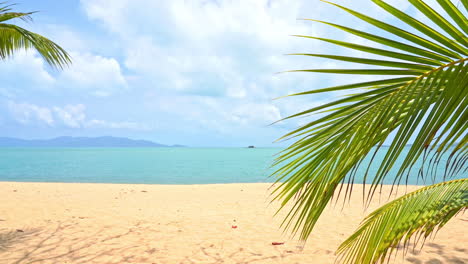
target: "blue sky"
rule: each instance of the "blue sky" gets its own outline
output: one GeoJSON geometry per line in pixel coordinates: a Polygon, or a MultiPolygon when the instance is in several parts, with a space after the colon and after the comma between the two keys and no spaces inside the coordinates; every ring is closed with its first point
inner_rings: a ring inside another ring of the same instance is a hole
{"type": "MultiPolygon", "coordinates": [[[[339,94],[271,100],[285,94],[349,82],[349,76],[292,73],[286,74],[274,74],[284,70],[307,68],[333,68],[347,65],[324,60],[282,55],[294,52],[344,54],[342,50],[317,41],[290,37],[289,34],[307,34],[367,44],[366,40],[347,35],[317,23],[298,20],[298,18],[311,18],[329,21],[365,30],[378,31],[337,9],[319,1],[268,1],[264,0],[212,1],[92,0],[45,1],[19,0],[15,10],[22,11],[38,10],[33,23],[19,24],[48,37],[66,49],[73,57],[73,64],[62,72],[50,69],[34,51],[20,52],[12,59],[0,63],[0,135],[24,138],[48,138],[65,135],[72,136],[97,136],[108,135],[153,140],[160,143],[196,146],[273,146],[272,142],[286,132],[309,120],[301,119],[269,126],[275,120],[322,103],[339,94]]],[[[396,20],[367,1],[336,1],[392,23],[396,20]]],[[[406,0],[393,1],[401,9],[414,14],[406,0]]],[[[360,52],[346,51],[348,55],[363,56],[360,52]]],[[[366,77],[352,77],[357,81],[366,77]]]]}

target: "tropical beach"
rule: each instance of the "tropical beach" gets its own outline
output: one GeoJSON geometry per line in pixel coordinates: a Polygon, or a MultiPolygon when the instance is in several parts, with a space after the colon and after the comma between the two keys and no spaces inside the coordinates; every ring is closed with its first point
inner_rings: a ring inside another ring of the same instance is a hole
{"type": "MultiPolygon", "coordinates": [[[[304,244],[278,228],[284,215],[273,216],[277,208],[277,203],[270,204],[271,183],[187,185],[101,184],[57,183],[34,183],[0,182],[0,189],[0,247],[0,263],[168,263],[228,263],[292,263],[333,263],[336,257],[334,253],[339,244],[356,229],[360,221],[372,210],[387,200],[390,186],[383,186],[380,204],[376,198],[366,212],[363,208],[361,185],[355,185],[352,198],[343,206],[342,201],[326,209],[308,241],[304,244]],[[272,243],[285,243],[278,246],[272,243]]],[[[468,262],[466,248],[468,237],[459,231],[466,229],[468,219],[465,214],[454,218],[433,238],[428,238],[422,250],[413,252],[411,248],[406,256],[397,255],[392,263],[422,263],[427,264],[444,263],[459,264],[468,262]]],[[[407,191],[415,190],[416,186],[408,186],[407,191]]],[[[400,194],[406,189],[401,187],[400,194]]]]}
{"type": "Polygon", "coordinates": [[[468,263],[467,215],[468,197],[468,0],[370,0],[348,1],[269,0],[165,1],[139,0],[20,0],[0,3],[0,264],[125,263],[177,264],[318,263],[357,264],[408,263],[419,264],[468,263]]]}

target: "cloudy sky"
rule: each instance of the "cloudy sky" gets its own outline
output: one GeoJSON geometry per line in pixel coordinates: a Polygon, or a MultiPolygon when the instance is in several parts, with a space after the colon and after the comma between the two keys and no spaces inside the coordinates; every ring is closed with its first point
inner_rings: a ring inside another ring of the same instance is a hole
{"type": "MultiPolygon", "coordinates": [[[[272,100],[282,95],[349,82],[349,76],[297,73],[275,74],[280,71],[305,68],[332,68],[346,65],[318,59],[283,55],[288,53],[297,52],[344,54],[344,51],[314,40],[290,37],[291,34],[305,34],[361,43],[367,42],[313,22],[298,20],[303,17],[330,21],[364,30],[379,32],[340,10],[317,0],[290,1],[282,0],[200,0],[196,1],[114,0],[18,0],[17,11],[41,11],[33,16],[35,22],[20,25],[44,35],[61,45],[71,54],[74,64],[62,71],[51,70],[34,51],[20,52],[12,59],[0,62],[0,135],[24,138],[49,138],[59,136],[97,136],[108,135],[153,140],[160,143],[196,146],[243,146],[247,145],[270,146],[275,139],[308,120],[301,119],[269,126],[273,121],[329,100],[333,95],[272,100]]],[[[396,22],[391,16],[364,0],[343,1],[338,2],[389,22],[396,22]]],[[[394,1],[400,9],[414,12],[404,0],[394,1]]],[[[348,55],[364,56],[356,52],[346,51],[348,55]]]]}

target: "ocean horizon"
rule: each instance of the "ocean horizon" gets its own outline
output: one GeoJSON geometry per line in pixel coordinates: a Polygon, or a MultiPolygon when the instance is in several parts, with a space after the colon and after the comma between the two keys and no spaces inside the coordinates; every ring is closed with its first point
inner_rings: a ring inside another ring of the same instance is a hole
{"type": "MultiPolygon", "coordinates": [[[[211,184],[234,183],[270,183],[276,180],[269,175],[274,171],[271,167],[274,157],[283,149],[278,147],[254,148],[236,148],[232,147],[218,148],[67,148],[10,147],[12,148],[0,148],[0,181],[37,182],[94,183],[158,184],[211,184]]],[[[435,178],[428,182],[423,182],[414,169],[409,175],[408,184],[422,185],[442,181],[445,168],[444,164],[445,156],[436,169],[435,178]]],[[[375,162],[370,167],[369,176],[377,171],[379,161],[383,159],[385,152],[385,146],[375,158],[375,162]]],[[[362,183],[366,167],[360,167],[357,171],[355,178],[355,183],[362,183]]],[[[389,184],[393,183],[392,171],[383,183],[389,184]]],[[[403,161],[398,160],[396,167],[403,161]]],[[[410,148],[406,146],[405,151],[410,148]]],[[[463,176],[459,174],[456,178],[463,176]]]]}

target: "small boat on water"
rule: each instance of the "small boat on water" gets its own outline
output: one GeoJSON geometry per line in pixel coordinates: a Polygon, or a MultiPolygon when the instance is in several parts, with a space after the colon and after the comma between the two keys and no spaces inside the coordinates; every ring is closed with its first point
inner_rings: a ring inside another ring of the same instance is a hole
{"type": "Polygon", "coordinates": [[[255,146],[251,145],[252,146],[248,146],[248,148],[255,148],[255,146]]]}

